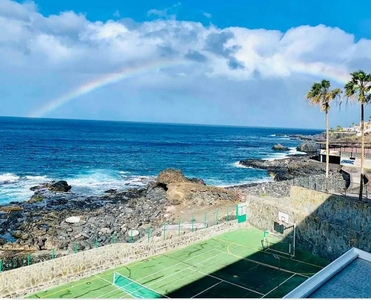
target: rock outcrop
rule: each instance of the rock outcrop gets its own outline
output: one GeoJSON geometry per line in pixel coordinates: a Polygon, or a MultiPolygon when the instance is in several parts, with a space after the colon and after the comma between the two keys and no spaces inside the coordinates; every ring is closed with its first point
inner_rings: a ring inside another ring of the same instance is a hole
{"type": "MultiPolygon", "coordinates": [[[[317,175],[325,173],[325,164],[319,162],[314,160],[309,157],[296,157],[294,156],[289,158],[269,161],[265,160],[246,159],[239,162],[240,164],[245,166],[254,168],[267,170],[268,174],[276,181],[290,180],[296,177],[302,177],[310,175],[317,175]]],[[[341,168],[340,165],[332,165],[331,163],[330,167],[334,172],[338,172],[341,168]]]]}
{"type": "Polygon", "coordinates": [[[278,143],[279,144],[275,144],[272,148],[272,150],[277,151],[289,151],[289,148],[286,147],[278,143]]]}
{"type": "Polygon", "coordinates": [[[304,153],[310,154],[314,154],[316,153],[318,148],[318,144],[316,142],[312,141],[305,141],[303,142],[297,146],[297,151],[306,152],[304,153]]]}
{"type": "Polygon", "coordinates": [[[225,189],[206,185],[202,179],[194,178],[190,179],[184,176],[180,170],[167,169],[158,174],[156,182],[158,185],[163,187],[166,191],[166,198],[169,205],[190,205],[205,206],[214,205],[222,201],[237,201],[238,199],[237,195],[233,192],[225,189]]]}
{"type": "Polygon", "coordinates": [[[190,182],[190,180],[184,176],[181,170],[171,169],[165,169],[165,170],[159,173],[156,180],[157,184],[163,185],[165,186],[172,183],[177,183],[190,182]]]}
{"type": "Polygon", "coordinates": [[[222,201],[228,201],[234,203],[238,201],[238,197],[237,193],[227,189],[210,186],[206,186],[201,184],[195,183],[187,182],[185,183],[174,183],[167,185],[167,190],[166,197],[169,204],[174,205],[186,205],[201,206],[199,207],[214,205],[219,203],[222,201]]]}

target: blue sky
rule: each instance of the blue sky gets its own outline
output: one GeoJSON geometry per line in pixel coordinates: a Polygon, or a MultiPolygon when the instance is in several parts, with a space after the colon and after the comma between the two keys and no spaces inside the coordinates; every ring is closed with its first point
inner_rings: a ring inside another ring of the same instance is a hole
{"type": "Polygon", "coordinates": [[[301,1],[295,0],[235,0],[231,1],[209,0],[187,0],[178,2],[169,0],[150,1],[120,0],[91,1],[87,0],[72,1],[72,0],[62,1],[38,0],[37,4],[41,13],[46,14],[56,14],[61,11],[68,10],[85,13],[90,20],[108,20],[114,17],[115,12],[119,12],[121,18],[131,18],[138,22],[154,19],[155,16],[147,16],[150,9],[163,10],[168,9],[168,13],[175,14],[178,20],[193,21],[201,22],[205,25],[212,23],[221,28],[233,26],[240,26],[255,29],[263,28],[284,31],[302,25],[310,25],[315,26],[321,24],[333,27],[339,27],[345,31],[354,34],[357,39],[364,38],[371,38],[371,16],[369,12],[371,5],[368,0],[357,0],[353,1],[345,0],[328,1],[320,0],[301,1]]]}
{"type": "MultiPolygon", "coordinates": [[[[324,128],[324,115],[318,108],[309,107],[304,97],[314,81],[329,79],[334,87],[342,87],[348,78],[349,72],[362,68],[371,73],[371,27],[370,4],[364,0],[350,1],[299,1],[295,0],[279,1],[236,0],[232,1],[133,1],[129,0],[79,1],[40,0],[33,2],[3,0],[0,4],[0,25],[3,33],[0,39],[0,95],[3,103],[0,107],[0,116],[33,116],[63,118],[102,119],[132,121],[165,122],[308,128],[324,128]]],[[[334,106],[330,113],[330,126],[346,126],[359,121],[359,106],[354,104],[338,108],[334,106]]],[[[369,113],[366,107],[366,119],[369,113]]]]}

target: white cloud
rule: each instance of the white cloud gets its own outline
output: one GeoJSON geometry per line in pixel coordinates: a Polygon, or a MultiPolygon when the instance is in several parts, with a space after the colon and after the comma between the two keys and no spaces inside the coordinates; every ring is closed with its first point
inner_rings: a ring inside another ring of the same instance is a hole
{"type": "MultiPolygon", "coordinates": [[[[49,116],[99,118],[97,110],[89,107],[95,102],[98,108],[105,106],[113,118],[122,119],[135,115],[143,121],[142,109],[138,103],[147,103],[154,115],[146,121],[170,121],[203,123],[203,117],[208,114],[207,107],[217,106],[224,114],[208,115],[208,122],[242,125],[287,126],[300,127],[323,127],[323,115],[317,110],[308,108],[303,98],[313,81],[328,78],[336,85],[342,85],[341,81],[346,79],[349,72],[359,68],[371,72],[371,41],[365,39],[355,42],[354,37],[338,28],[333,28],[320,25],[315,27],[301,26],[282,32],[274,30],[253,30],[241,27],[219,28],[212,25],[207,27],[198,22],[180,21],[168,17],[179,4],[164,10],[150,10],[148,14],[166,18],[140,23],[133,22],[129,27],[124,21],[89,22],[86,16],[69,11],[56,15],[44,16],[38,12],[35,4],[31,2],[23,4],[8,0],[2,0],[0,4],[0,74],[10,74],[7,78],[8,84],[0,87],[0,95],[8,95],[1,98],[5,105],[0,106],[0,115],[25,115],[39,106],[63,93],[68,92],[82,84],[128,67],[138,69],[132,77],[84,96],[72,105],[74,109],[61,106],[57,112],[53,112],[49,116]],[[189,103],[190,114],[182,113],[184,103],[189,103]],[[128,101],[123,110],[115,109],[122,101],[128,101]],[[157,103],[164,103],[166,110],[162,108],[157,103]],[[157,106],[151,104],[152,98],[156,102],[157,106]],[[305,117],[298,117],[302,113],[306,113],[305,117]],[[27,79],[33,84],[25,84],[27,79]],[[266,115],[259,119],[258,114],[266,115]],[[84,98],[91,104],[86,105],[84,98]]],[[[350,111],[337,114],[343,118],[343,122],[357,122],[358,115],[350,115],[350,111]]],[[[335,126],[342,122],[333,120],[335,126]]]]}
{"type": "Polygon", "coordinates": [[[207,12],[203,12],[203,15],[207,18],[209,19],[212,18],[212,14],[211,14],[207,12]]]}
{"type": "Polygon", "coordinates": [[[163,18],[170,18],[175,19],[176,17],[176,9],[182,4],[179,2],[177,3],[164,9],[151,9],[147,12],[147,16],[153,16],[163,18]]]}

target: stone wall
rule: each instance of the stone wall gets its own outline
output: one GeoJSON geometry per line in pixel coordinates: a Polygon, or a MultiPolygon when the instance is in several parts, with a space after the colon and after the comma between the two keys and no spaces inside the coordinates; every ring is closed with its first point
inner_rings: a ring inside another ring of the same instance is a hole
{"type": "Polygon", "coordinates": [[[93,275],[120,265],[126,264],[175,249],[184,247],[198,241],[208,239],[219,233],[227,232],[234,229],[248,226],[248,223],[238,223],[234,220],[225,223],[179,236],[168,240],[154,243],[142,244],[129,244],[121,243],[113,244],[89,250],[20,268],[0,273],[0,297],[21,297],[29,293],[33,293],[55,285],[93,275]]]}
{"type": "Polygon", "coordinates": [[[289,221],[296,224],[296,236],[297,247],[307,250],[318,256],[331,260],[335,259],[354,246],[366,251],[371,251],[371,222],[368,221],[371,214],[371,204],[367,201],[360,201],[356,198],[346,197],[339,195],[328,194],[300,187],[292,186],[290,197],[279,198],[265,197],[257,197],[247,196],[249,223],[255,227],[263,229],[273,230],[273,224],[278,218],[279,211],[289,214],[289,221]]]}

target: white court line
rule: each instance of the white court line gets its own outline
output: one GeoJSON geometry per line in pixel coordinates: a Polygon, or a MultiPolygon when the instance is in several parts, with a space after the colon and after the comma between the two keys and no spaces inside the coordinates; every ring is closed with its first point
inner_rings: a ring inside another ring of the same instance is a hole
{"type": "Polygon", "coordinates": [[[108,292],[103,295],[101,295],[95,298],[96,299],[98,299],[102,297],[102,298],[106,298],[106,296],[114,292],[116,292],[116,290],[111,290],[113,291],[108,292]]]}
{"type": "Polygon", "coordinates": [[[221,281],[219,281],[219,282],[213,285],[197,294],[191,297],[191,299],[194,298],[210,289],[214,288],[215,286],[223,282],[221,281]]]}
{"type": "Polygon", "coordinates": [[[265,263],[264,263],[251,259],[235,254],[231,253],[216,249],[213,250],[217,251],[233,256],[241,258],[238,260],[245,260],[256,264],[259,265],[274,269],[284,272],[292,274],[296,274],[296,275],[308,278],[311,276],[307,276],[301,273],[296,273],[293,271],[288,270],[283,268],[278,267],[265,263]]]}
{"type": "Polygon", "coordinates": [[[264,294],[251,289],[245,287],[235,283],[233,283],[227,280],[225,280],[216,276],[205,273],[196,269],[194,269],[198,272],[206,276],[208,276],[219,280],[222,281],[231,285],[237,286],[238,287],[249,291],[260,295],[264,295],[264,294]]]}
{"type": "MultiPolygon", "coordinates": [[[[187,267],[175,272],[170,274],[169,276],[165,276],[162,278],[158,280],[152,282],[145,286],[143,287],[154,285],[152,284],[157,284],[159,282],[172,277],[176,274],[184,271],[191,268],[193,266],[187,266],[187,267]]],[[[215,259],[215,257],[219,256],[220,254],[220,253],[203,261],[199,263],[200,264],[208,260],[215,259]]],[[[175,279],[171,281],[167,281],[167,283],[166,284],[174,282],[179,280],[180,279],[176,278],[175,279]]],[[[187,275],[181,278],[185,278],[191,275],[195,275],[191,273],[187,275]]],[[[134,292],[137,291],[136,289],[134,292]]],[[[194,264],[197,265],[199,265],[198,264],[194,264]]],[[[139,288],[138,290],[140,290],[139,288]]]]}
{"type": "MultiPolygon", "coordinates": [[[[98,278],[100,278],[98,279],[108,282],[111,286],[112,284],[112,282],[108,281],[108,280],[97,275],[93,275],[98,278]]],[[[101,295],[95,298],[97,299],[108,294],[116,291],[117,290],[112,290],[114,291],[111,291],[103,295],[101,295]]],[[[131,295],[130,294],[121,289],[118,287],[116,287],[122,291],[126,292],[124,293],[131,295]]]]}
{"type": "MultiPolygon", "coordinates": [[[[195,256],[181,262],[175,264],[171,266],[160,270],[152,273],[151,274],[138,279],[138,281],[149,277],[155,274],[157,274],[172,268],[178,265],[184,264],[183,263],[193,259],[200,256],[204,255],[211,252],[215,251],[215,249],[212,249],[195,256]]],[[[98,276],[99,275],[94,275],[97,277],[105,281],[109,282],[109,281],[105,279],[98,276]]],[[[216,256],[220,255],[220,253],[218,254],[213,256],[212,258],[216,257],[216,256]]],[[[179,271],[175,272],[178,273],[179,271]]],[[[172,276],[174,274],[173,272],[172,276]]],[[[112,284],[112,282],[109,283],[112,284]]],[[[180,270],[181,271],[184,269],[180,270]]],[[[120,290],[122,290],[121,288],[120,290]]]]}
{"type": "Polygon", "coordinates": [[[138,279],[137,279],[138,281],[149,277],[155,274],[157,274],[169,269],[170,269],[178,265],[180,265],[185,262],[197,257],[204,255],[210,252],[216,251],[216,249],[211,249],[213,250],[207,250],[209,251],[205,252],[193,257],[191,257],[188,259],[175,264],[171,266],[160,270],[152,273],[151,274],[138,279]]]}
{"type": "Polygon", "coordinates": [[[120,275],[128,279],[129,279],[130,283],[125,285],[121,287],[116,285],[115,286],[123,289],[126,293],[133,294],[138,291],[143,290],[143,289],[148,290],[154,293],[162,296],[168,298],[170,298],[165,295],[163,295],[158,292],[155,291],[148,287],[143,285],[136,281],[120,274],[121,273],[117,273],[120,275]],[[124,288],[129,285],[133,283],[140,286],[140,288],[133,291],[126,291],[124,288]]]}
{"type": "MultiPolygon", "coordinates": [[[[237,286],[238,287],[249,291],[260,295],[264,295],[264,294],[259,292],[245,287],[228,281],[220,278],[216,276],[208,274],[198,270],[198,269],[193,266],[188,266],[188,268],[192,268],[193,269],[197,272],[204,275],[204,276],[208,276],[231,285],[237,286]]],[[[213,249],[213,251],[217,251],[221,253],[219,254],[228,254],[229,257],[230,255],[230,254],[226,252],[217,249],[213,249]]],[[[200,263],[202,263],[207,260],[205,260],[204,260],[200,263]]],[[[212,257],[208,259],[212,259],[215,257],[212,257]]],[[[178,271],[179,272],[183,270],[178,271]]],[[[171,276],[173,275],[172,273],[171,276]]],[[[183,261],[182,263],[184,263],[183,261]]],[[[196,263],[195,265],[197,265],[196,263]]]]}
{"type": "Polygon", "coordinates": [[[275,290],[280,286],[292,278],[296,275],[298,274],[294,274],[288,278],[281,283],[277,286],[271,290],[262,297],[263,298],[268,295],[275,290]]]}

